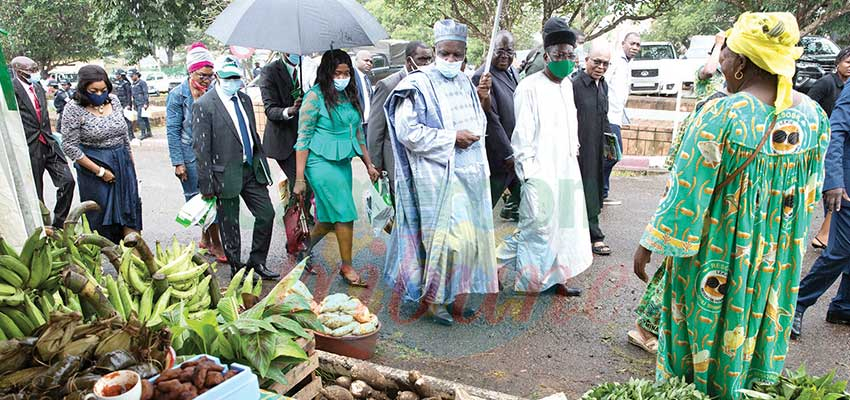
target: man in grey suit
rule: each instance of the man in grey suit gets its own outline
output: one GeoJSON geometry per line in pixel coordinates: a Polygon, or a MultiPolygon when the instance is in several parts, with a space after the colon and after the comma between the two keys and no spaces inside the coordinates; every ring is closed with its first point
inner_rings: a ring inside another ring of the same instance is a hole
{"type": "Polygon", "coordinates": [[[43,191],[43,178],[45,171],[49,174],[57,190],[54,211],[53,227],[62,228],[71,206],[75,182],[63,153],[59,149],[53,137],[49,120],[48,104],[44,90],[38,82],[40,75],[40,70],[36,62],[29,58],[21,56],[11,60],[11,66],[15,73],[13,81],[14,90],[28,146],[34,180],[39,201],[44,202],[43,191]]]}
{"type": "Polygon", "coordinates": [[[251,98],[240,91],[242,85],[240,64],[234,57],[222,56],[215,64],[215,71],[218,77],[218,84],[195,102],[193,106],[193,127],[194,145],[198,166],[199,191],[205,199],[217,197],[217,207],[221,236],[226,256],[231,266],[231,277],[241,266],[241,235],[239,223],[240,195],[255,219],[251,252],[247,266],[264,279],[277,279],[280,275],[267,269],[265,265],[270,244],[275,212],[271,203],[267,187],[271,182],[268,164],[256,127],[251,98]]]}
{"type": "MultiPolygon", "coordinates": [[[[490,170],[491,198],[494,208],[499,198],[507,188],[510,194],[500,214],[502,218],[517,221],[519,204],[520,185],[515,173],[511,137],[516,124],[514,110],[514,95],[518,81],[518,74],[512,65],[516,53],[514,49],[515,43],[512,33],[505,31],[500,31],[496,37],[491,69],[492,81],[490,93],[490,110],[485,110],[487,118],[486,139],[485,143],[490,170]]],[[[473,83],[479,84],[484,73],[484,66],[481,66],[475,73],[472,79],[473,83]]]]}
{"type": "Polygon", "coordinates": [[[384,104],[389,95],[402,80],[411,72],[423,66],[431,64],[433,60],[433,50],[420,41],[413,41],[407,44],[405,55],[406,59],[405,67],[399,71],[378,82],[375,88],[371,101],[371,112],[368,121],[370,131],[367,137],[367,146],[371,160],[379,172],[387,171],[389,178],[391,191],[394,190],[394,165],[392,143],[388,133],[384,104]]]}

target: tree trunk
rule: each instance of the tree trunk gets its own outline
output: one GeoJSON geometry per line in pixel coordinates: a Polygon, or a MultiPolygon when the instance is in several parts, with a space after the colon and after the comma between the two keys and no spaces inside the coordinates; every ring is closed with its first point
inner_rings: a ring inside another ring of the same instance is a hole
{"type": "Polygon", "coordinates": [[[169,47],[169,48],[166,49],[167,61],[167,65],[171,66],[173,62],[174,50],[174,49],[169,47]]]}

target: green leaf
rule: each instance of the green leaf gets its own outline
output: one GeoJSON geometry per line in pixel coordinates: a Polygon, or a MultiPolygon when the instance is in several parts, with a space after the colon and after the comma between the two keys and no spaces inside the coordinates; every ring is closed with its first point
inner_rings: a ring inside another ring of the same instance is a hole
{"type": "Polygon", "coordinates": [[[234,360],[237,358],[231,345],[230,341],[220,332],[213,342],[212,347],[212,353],[220,355],[222,360],[234,360]]]}
{"type": "Polygon", "coordinates": [[[217,310],[219,314],[222,318],[225,323],[230,323],[235,321],[239,318],[238,309],[238,303],[234,297],[225,297],[220,300],[217,306],[217,310]]]}
{"type": "Polygon", "coordinates": [[[305,351],[295,342],[291,338],[278,336],[276,339],[276,345],[273,359],[280,357],[287,357],[295,359],[306,360],[309,358],[305,351]]]}
{"type": "Polygon", "coordinates": [[[271,316],[270,320],[277,328],[285,330],[295,335],[302,337],[306,339],[309,339],[313,336],[308,332],[296,321],[292,319],[286,317],[280,316],[271,316]]]}
{"type": "Polygon", "coordinates": [[[240,334],[253,334],[262,331],[266,331],[270,333],[277,333],[278,331],[269,321],[265,320],[249,319],[241,317],[233,322],[232,326],[238,330],[240,334]]]}
{"type": "Polygon", "coordinates": [[[266,378],[285,386],[289,383],[288,382],[285,377],[285,373],[283,372],[283,368],[280,368],[277,363],[273,363],[270,367],[265,377],[266,378]]]}
{"type": "Polygon", "coordinates": [[[275,353],[275,348],[276,344],[273,334],[266,332],[260,332],[242,337],[243,355],[260,376],[264,378],[267,377],[272,358],[275,353]]]}
{"type": "Polygon", "coordinates": [[[218,323],[216,319],[216,313],[210,309],[199,314],[199,318],[188,320],[187,323],[192,332],[197,336],[199,346],[204,353],[209,353],[215,340],[218,337],[219,331],[218,323]]]}
{"type": "Polygon", "coordinates": [[[316,331],[320,332],[324,332],[325,330],[324,326],[318,320],[317,316],[310,311],[301,311],[296,313],[291,314],[290,317],[298,322],[302,327],[316,331]]]}

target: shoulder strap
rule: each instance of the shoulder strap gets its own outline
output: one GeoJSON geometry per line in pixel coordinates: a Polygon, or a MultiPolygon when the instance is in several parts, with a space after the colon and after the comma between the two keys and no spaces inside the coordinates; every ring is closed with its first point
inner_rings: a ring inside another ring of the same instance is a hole
{"type": "Polygon", "coordinates": [[[765,131],[763,136],[760,142],[756,148],[743,164],[734,171],[723,181],[715,187],[714,192],[719,193],[721,189],[726,187],[742,173],[744,169],[750,165],[761,151],[769,136],[771,135],[776,123],[777,117],[775,114],[771,123],[765,131]]]}

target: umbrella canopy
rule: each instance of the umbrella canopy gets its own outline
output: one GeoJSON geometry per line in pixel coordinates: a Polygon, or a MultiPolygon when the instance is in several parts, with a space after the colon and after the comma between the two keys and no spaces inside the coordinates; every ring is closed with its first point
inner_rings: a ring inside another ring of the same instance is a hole
{"type": "Polygon", "coordinates": [[[369,12],[355,0],[234,0],[217,18],[205,32],[226,44],[280,51],[296,54],[306,54],[334,49],[372,45],[388,36],[386,31],[369,12]]]}

